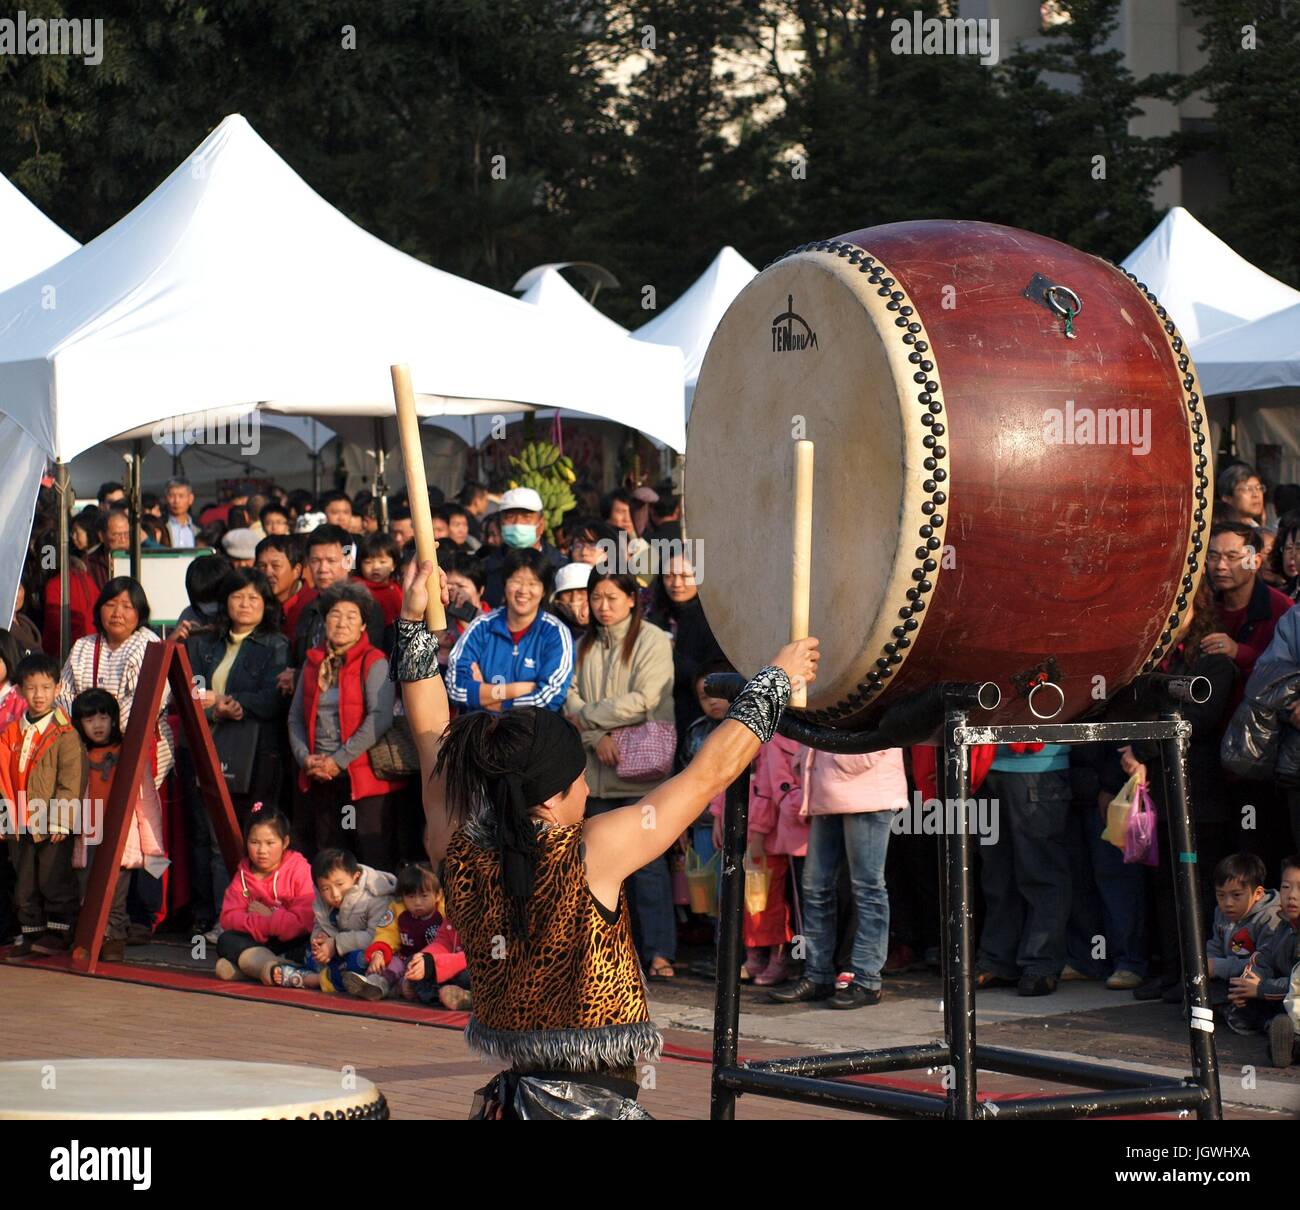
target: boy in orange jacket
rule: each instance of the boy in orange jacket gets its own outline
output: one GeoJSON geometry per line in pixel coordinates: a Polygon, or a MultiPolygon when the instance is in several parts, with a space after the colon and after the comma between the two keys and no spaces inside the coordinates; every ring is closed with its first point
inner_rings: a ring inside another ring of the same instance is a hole
{"type": "Polygon", "coordinates": [[[54,707],[60,672],[57,661],[42,652],[24,657],[15,674],[29,708],[0,732],[0,833],[6,837],[10,860],[17,876],[15,903],[22,939],[10,957],[24,958],[32,954],[61,954],[69,950],[72,924],[80,904],[72,862],[71,833],[80,825],[81,804],[88,778],[87,758],[78,733],[62,711],[54,707]]]}

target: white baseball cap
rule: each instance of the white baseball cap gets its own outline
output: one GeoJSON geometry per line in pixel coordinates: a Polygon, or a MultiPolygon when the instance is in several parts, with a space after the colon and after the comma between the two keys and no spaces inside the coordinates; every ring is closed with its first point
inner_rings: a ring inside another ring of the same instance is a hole
{"type": "Polygon", "coordinates": [[[581,562],[572,562],[562,567],[557,573],[554,590],[556,594],[576,589],[585,589],[589,581],[591,569],[591,565],[581,562]]]}
{"type": "Polygon", "coordinates": [[[328,522],[324,512],[308,512],[300,515],[295,522],[295,533],[305,533],[311,531],[328,522]]]}
{"type": "Polygon", "coordinates": [[[498,508],[498,513],[513,509],[539,513],[544,511],[543,503],[540,496],[535,490],[525,487],[509,489],[502,495],[498,508]]]}
{"type": "Polygon", "coordinates": [[[258,535],[251,528],[237,528],[228,531],[222,538],[222,545],[227,556],[232,559],[249,560],[255,558],[255,549],[258,542],[258,535]]]}

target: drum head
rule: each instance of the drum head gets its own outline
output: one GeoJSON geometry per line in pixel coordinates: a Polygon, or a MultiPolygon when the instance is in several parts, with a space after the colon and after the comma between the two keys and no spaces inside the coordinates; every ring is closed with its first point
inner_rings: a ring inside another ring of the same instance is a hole
{"type": "Polygon", "coordinates": [[[915,522],[905,538],[902,518],[916,518],[926,498],[920,461],[926,432],[915,404],[908,408],[904,393],[915,394],[908,346],[898,339],[899,326],[918,319],[889,309],[890,289],[868,283],[864,264],[811,251],[787,257],[755,278],[723,316],[703,362],[689,424],[685,476],[684,529],[693,549],[702,604],[720,646],[740,672],[751,676],[790,638],[794,443],[803,437],[815,443],[810,632],[822,641],[818,680],[809,688],[808,707],[819,709],[855,693],[896,626],[916,564],[915,522]]]}
{"type": "Polygon", "coordinates": [[[0,1119],[54,1119],[95,1120],[355,1118],[387,1116],[382,1097],[372,1081],[336,1070],[276,1064],[212,1060],[104,1059],[31,1060],[0,1063],[0,1119]]]}

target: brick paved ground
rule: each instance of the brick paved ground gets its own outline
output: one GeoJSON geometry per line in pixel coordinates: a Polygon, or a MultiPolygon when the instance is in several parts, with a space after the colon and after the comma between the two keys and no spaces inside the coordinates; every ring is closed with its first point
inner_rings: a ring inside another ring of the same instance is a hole
{"type": "MultiPolygon", "coordinates": [[[[33,1028],[9,1031],[5,1058],[92,1057],[226,1058],[303,1064],[340,1069],[348,1064],[382,1088],[397,1118],[464,1118],[473,1092],[491,1072],[468,1055],[459,1031],[334,1014],[280,1004],[239,1001],[226,996],[194,994],[32,968],[0,966],[0,998],[9,1019],[30,1022],[33,1028]]],[[[658,1119],[700,1119],[708,1116],[708,1064],[668,1059],[658,1064],[641,1100],[658,1119]]],[[[820,1108],[748,1097],[739,1100],[739,1119],[811,1119],[861,1116],[820,1108]]],[[[981,1092],[1048,1092],[1048,1086],[1009,1077],[981,1075],[981,1092]]],[[[705,1033],[670,1029],[665,1040],[682,1048],[705,1051],[711,1043],[705,1033]]],[[[806,1051],[810,1047],[745,1044],[742,1054],[753,1059],[806,1051]]],[[[899,1073],[911,1086],[935,1088],[935,1077],[899,1073]]],[[[1236,1111],[1229,1116],[1269,1116],[1263,1111],[1236,1111]]]]}

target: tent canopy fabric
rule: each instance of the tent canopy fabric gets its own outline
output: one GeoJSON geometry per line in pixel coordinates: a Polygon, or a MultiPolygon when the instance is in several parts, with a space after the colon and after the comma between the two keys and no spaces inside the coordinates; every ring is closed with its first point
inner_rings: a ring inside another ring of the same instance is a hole
{"type": "Polygon", "coordinates": [[[0,174],[0,291],[4,291],[41,272],[78,249],[81,245],[53,222],[4,177],[0,174]]]}
{"type": "Polygon", "coordinates": [[[1195,347],[1194,354],[1198,372],[1207,395],[1232,394],[1300,387],[1300,303],[1204,340],[1195,347]]]}
{"type": "Polygon", "coordinates": [[[419,394],[559,406],[638,427],[680,450],[686,440],[680,404],[681,354],[575,332],[535,307],[423,264],[366,233],[321,198],[238,115],[227,117],[185,162],[126,217],[35,282],[27,281],[0,295],[0,408],[51,456],[65,459],[128,428],[179,414],[260,401],[285,414],[392,413],[390,363],[408,361],[419,394]],[[57,307],[42,306],[41,286],[55,287],[57,307]]]}
{"type": "MultiPolygon", "coordinates": [[[[1138,278],[1170,313],[1190,347],[1203,380],[1205,375],[1200,342],[1233,328],[1300,304],[1300,292],[1282,283],[1245,260],[1182,207],[1175,206],[1121,265],[1138,278]]],[[[1207,394],[1215,389],[1205,382],[1207,394]]]]}
{"type": "Polygon", "coordinates": [[[521,300],[541,308],[547,313],[571,325],[577,333],[591,332],[606,335],[626,336],[627,330],[589,303],[554,267],[546,266],[543,271],[535,275],[531,283],[521,295],[521,300]]]}
{"type": "Polygon", "coordinates": [[[758,270],[731,246],[725,246],[701,275],[684,293],[660,314],[643,325],[632,334],[636,340],[680,348],[684,357],[686,412],[688,417],[696,384],[705,353],[720,320],[736,296],[757,274],[758,270]]]}

